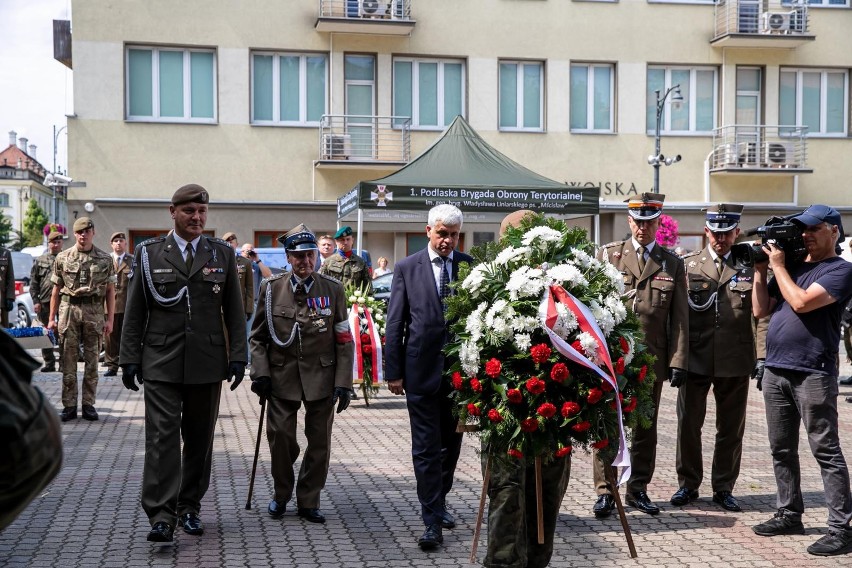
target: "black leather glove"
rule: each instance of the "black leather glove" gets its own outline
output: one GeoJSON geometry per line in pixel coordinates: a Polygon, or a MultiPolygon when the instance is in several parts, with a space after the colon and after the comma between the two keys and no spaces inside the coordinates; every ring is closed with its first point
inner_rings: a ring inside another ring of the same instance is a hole
{"type": "Polygon", "coordinates": [[[242,381],[245,375],[246,364],[241,362],[229,362],[228,379],[230,383],[233,378],[233,383],[230,388],[231,391],[236,390],[242,381]]]}
{"type": "Polygon", "coordinates": [[[15,303],[13,299],[6,299],[5,302],[5,311],[9,312],[13,311],[15,303]]]}
{"type": "Polygon", "coordinates": [[[144,383],[141,371],[141,366],[136,364],[127,364],[121,365],[122,371],[122,381],[125,387],[130,390],[137,391],[139,390],[134,381],[134,379],[140,384],[144,383]]]}
{"type": "Polygon", "coordinates": [[[260,398],[261,405],[265,399],[269,398],[272,389],[271,382],[271,378],[268,376],[261,376],[251,380],[251,391],[258,395],[260,398]]]}
{"type": "Polygon", "coordinates": [[[672,387],[680,388],[686,382],[687,376],[687,371],[683,369],[677,368],[670,368],[670,375],[669,380],[672,387]]]}
{"type": "Polygon", "coordinates": [[[349,406],[351,397],[351,393],[350,389],[335,386],[332,399],[332,407],[337,402],[337,408],[336,413],[339,414],[349,406]]]}
{"type": "Polygon", "coordinates": [[[765,359],[757,359],[755,366],[751,374],[751,378],[756,380],[756,388],[760,391],[762,391],[762,380],[764,375],[765,369],[765,359]]]}

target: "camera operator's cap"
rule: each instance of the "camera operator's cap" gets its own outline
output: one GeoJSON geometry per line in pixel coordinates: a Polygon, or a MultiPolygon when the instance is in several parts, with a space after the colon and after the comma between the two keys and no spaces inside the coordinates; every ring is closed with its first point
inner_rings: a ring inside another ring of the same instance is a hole
{"type": "Polygon", "coordinates": [[[89,217],[80,217],[74,222],[73,227],[73,232],[75,233],[83,231],[90,228],[94,229],[94,224],[89,217]]]}
{"type": "Polygon", "coordinates": [[[348,236],[352,236],[353,232],[350,226],[343,226],[335,233],[334,238],[336,240],[348,236]]]}
{"type": "Polygon", "coordinates": [[[839,236],[838,243],[845,241],[845,236],[840,213],[835,209],[829,206],[823,205],[811,205],[804,211],[798,215],[791,218],[791,221],[799,223],[805,226],[812,226],[825,222],[831,225],[837,225],[839,232],[839,236]]]}
{"type": "Polygon", "coordinates": [[[300,224],[278,238],[279,242],[281,242],[287,252],[292,252],[318,250],[315,234],[304,224],[300,224]]]}
{"type": "Polygon", "coordinates": [[[204,204],[209,203],[209,193],[202,186],[195,184],[189,184],[181,187],[172,195],[172,205],[179,205],[192,202],[204,204]]]}
{"type": "Polygon", "coordinates": [[[629,216],[636,220],[643,221],[648,221],[658,218],[662,212],[665,196],[664,194],[646,192],[624,201],[628,204],[628,212],[629,216]]]}
{"type": "Polygon", "coordinates": [[[228,242],[237,238],[237,235],[233,232],[227,232],[223,235],[222,239],[227,242],[228,242]]]}
{"type": "Polygon", "coordinates": [[[124,232],[120,231],[113,233],[110,238],[110,242],[112,242],[116,240],[117,239],[126,239],[126,236],[124,232]]]}
{"type": "Polygon", "coordinates": [[[721,203],[705,209],[706,215],[705,225],[711,232],[727,232],[736,228],[739,224],[744,206],[739,204],[721,203]]]}
{"type": "Polygon", "coordinates": [[[57,231],[51,231],[48,236],[47,240],[49,242],[53,241],[57,239],[63,239],[63,234],[57,231]]]}

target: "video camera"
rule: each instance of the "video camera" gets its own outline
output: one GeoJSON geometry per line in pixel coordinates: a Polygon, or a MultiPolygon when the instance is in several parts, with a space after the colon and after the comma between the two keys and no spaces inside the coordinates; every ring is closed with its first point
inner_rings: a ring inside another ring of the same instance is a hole
{"type": "Polygon", "coordinates": [[[768,261],[768,255],[762,247],[768,243],[774,244],[785,252],[785,266],[790,266],[803,260],[808,253],[802,236],[803,228],[790,220],[800,213],[796,213],[788,216],[774,216],[769,218],[764,225],[744,231],[745,236],[759,236],[762,244],[743,243],[735,244],[731,249],[731,256],[734,266],[738,270],[748,267],[753,267],[755,263],[759,263],[768,261]]]}

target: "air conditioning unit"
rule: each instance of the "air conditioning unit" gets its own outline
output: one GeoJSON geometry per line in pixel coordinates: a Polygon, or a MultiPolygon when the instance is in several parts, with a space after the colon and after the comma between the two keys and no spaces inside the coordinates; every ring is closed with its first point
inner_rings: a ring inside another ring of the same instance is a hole
{"type": "Polygon", "coordinates": [[[760,165],[759,161],[761,157],[760,155],[758,142],[754,141],[750,141],[748,142],[742,142],[738,143],[738,161],[741,166],[746,167],[756,167],[760,165]]]}
{"type": "Polygon", "coordinates": [[[788,167],[798,165],[795,145],[788,142],[766,142],[764,145],[764,162],[770,167],[788,167]]]}
{"type": "Polygon", "coordinates": [[[359,0],[359,16],[363,18],[384,18],[388,13],[388,8],[389,6],[387,0],[383,1],[379,0],[359,0]]]}
{"type": "Polygon", "coordinates": [[[764,33],[786,33],[794,30],[794,18],[795,12],[763,12],[761,30],[764,33]]]}
{"type": "Polygon", "coordinates": [[[351,154],[351,137],[347,134],[324,134],[322,146],[322,160],[329,160],[348,159],[351,154]]]}

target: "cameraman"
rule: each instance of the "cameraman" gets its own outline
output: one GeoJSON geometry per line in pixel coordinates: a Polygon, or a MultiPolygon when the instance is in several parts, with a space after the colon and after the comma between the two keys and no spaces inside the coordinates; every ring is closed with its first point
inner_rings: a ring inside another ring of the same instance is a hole
{"type": "Polygon", "coordinates": [[[799,423],[804,422],[812,452],[821,469],[827,506],[829,532],[806,549],[811,555],[828,556],[852,552],[852,497],[849,473],[839,442],[837,405],[838,347],[840,339],[840,318],[845,304],[852,294],[852,264],[838,257],[834,246],[844,238],[840,214],[833,208],[823,205],[813,205],[790,221],[801,227],[807,255],[802,263],[794,267],[785,267],[785,253],[773,243],[763,244],[770,261],[756,264],[753,292],[753,310],[755,317],[762,318],[772,315],[767,334],[765,372],[762,381],[770,445],[776,478],[778,513],[771,519],[752,528],[759,536],[770,536],[806,533],[800,518],[804,509],[798,451],[799,423]],[[774,270],[773,280],[767,284],[767,264],[774,270]]]}

